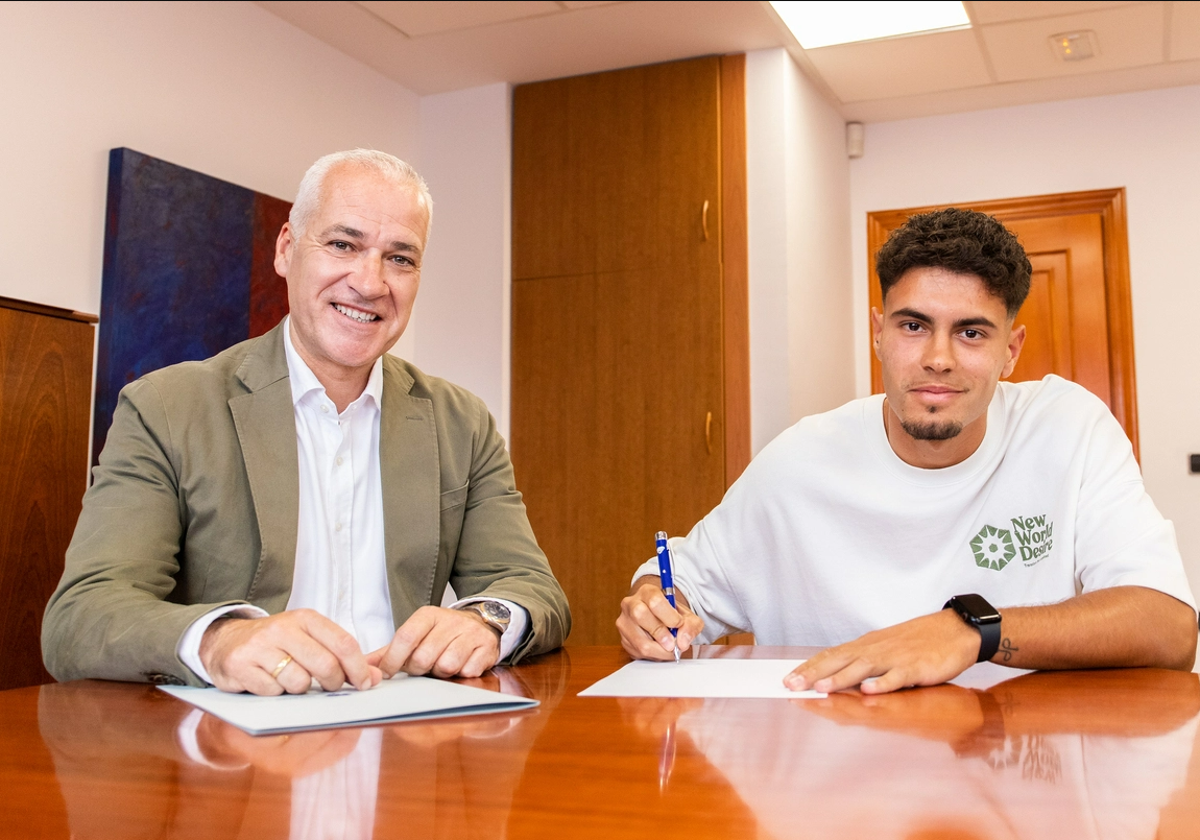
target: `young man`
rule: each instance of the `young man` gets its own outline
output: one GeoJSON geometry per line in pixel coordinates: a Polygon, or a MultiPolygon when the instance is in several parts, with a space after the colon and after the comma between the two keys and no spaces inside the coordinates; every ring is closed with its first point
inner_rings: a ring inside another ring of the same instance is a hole
{"type": "Polygon", "coordinates": [[[1105,405],[1081,387],[1052,375],[1039,382],[999,383],[1014,369],[1026,332],[1013,321],[1029,290],[1031,267],[1018,241],[999,222],[978,212],[948,209],[914,217],[892,235],[876,257],[884,310],[872,312],[874,347],[882,367],[885,392],[800,421],[763,450],[716,508],[673,548],[678,612],[663,597],[653,561],[640,568],[617,623],[626,650],[638,659],[672,657],[674,626],[681,649],[738,630],[754,632],[759,643],[831,646],[786,677],[789,688],[834,691],[858,685],[865,694],[942,683],[982,659],[1030,669],[1120,666],[1192,667],[1197,639],[1196,611],[1171,528],[1147,497],[1128,439],[1105,405]]]}
{"type": "Polygon", "coordinates": [[[305,692],[314,678],[327,690],[350,683],[364,689],[395,673],[476,676],[497,663],[560,646],[571,625],[566,600],[532,534],[503,441],[481,400],[386,353],[405,329],[417,291],[433,206],[427,188],[409,164],[381,152],[358,150],[325,156],[308,170],[277,243],[274,267],[287,282],[290,315],[278,328],[202,362],[183,363],[150,374],[124,388],[42,629],[47,668],[60,681],[84,677],[214,685],[226,690],[270,694],[305,692]],[[447,581],[463,600],[447,609],[438,607],[447,581]]]}

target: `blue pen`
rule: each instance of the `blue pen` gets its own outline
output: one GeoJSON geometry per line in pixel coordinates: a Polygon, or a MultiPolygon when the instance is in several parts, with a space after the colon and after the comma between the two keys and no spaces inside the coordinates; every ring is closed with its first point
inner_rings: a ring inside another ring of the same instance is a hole
{"type": "MultiPolygon", "coordinates": [[[[670,553],[667,534],[663,531],[658,531],[655,536],[661,583],[664,594],[672,608],[676,608],[676,602],[673,581],[670,553]]],[[[680,652],[677,643],[674,651],[676,663],[680,660],[680,652]]],[[[671,628],[672,637],[677,637],[677,628],[671,628]]]]}

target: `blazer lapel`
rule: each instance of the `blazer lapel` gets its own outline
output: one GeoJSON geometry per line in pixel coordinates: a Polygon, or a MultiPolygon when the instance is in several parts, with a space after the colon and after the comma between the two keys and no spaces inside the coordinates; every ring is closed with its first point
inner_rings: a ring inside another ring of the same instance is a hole
{"type": "Polygon", "coordinates": [[[298,522],[299,474],[294,412],[281,324],[265,336],[243,362],[236,374],[250,392],[229,399],[229,404],[236,429],[251,490],[261,543],[261,553],[247,599],[271,613],[285,610],[293,582],[298,522]]]}
{"type": "Polygon", "coordinates": [[[440,500],[441,484],[438,445],[432,401],[411,396],[413,380],[397,359],[384,355],[384,378],[379,449],[385,530],[385,550],[393,615],[398,627],[418,607],[432,603],[440,535],[440,500]]]}

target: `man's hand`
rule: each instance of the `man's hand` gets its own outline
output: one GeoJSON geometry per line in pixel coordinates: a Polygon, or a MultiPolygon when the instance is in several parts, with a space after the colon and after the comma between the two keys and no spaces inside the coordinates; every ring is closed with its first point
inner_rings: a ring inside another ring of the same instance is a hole
{"type": "Polygon", "coordinates": [[[396,632],[390,644],[368,655],[367,662],[376,666],[389,678],[400,671],[413,675],[431,674],[440,678],[459,676],[475,678],[498,663],[500,656],[500,634],[472,612],[427,606],[417,610],[396,632]]]}
{"type": "Polygon", "coordinates": [[[635,659],[669,660],[673,658],[676,643],[681,651],[686,650],[703,629],[703,621],[691,611],[688,601],[679,588],[674,588],[677,608],[672,608],[663,593],[659,576],[647,575],[635,581],[630,594],[621,601],[621,612],[616,623],[625,650],[635,659]],[[678,628],[677,639],[671,635],[670,628],[678,628]]]}
{"type": "Polygon", "coordinates": [[[331,620],[312,610],[301,609],[255,619],[219,618],[204,632],[199,651],[201,661],[219,689],[231,692],[248,692],[259,695],[300,694],[308,691],[314,677],[327,692],[339,689],[347,682],[362,690],[376,686],[381,678],[380,670],[368,663],[355,638],[331,620]]]}
{"type": "Polygon", "coordinates": [[[784,679],[785,686],[793,690],[814,690],[828,693],[858,686],[863,694],[881,694],[910,686],[938,685],[954,678],[976,662],[980,646],[980,635],[950,609],[866,634],[854,641],[828,649],[809,659],[784,679]]]}

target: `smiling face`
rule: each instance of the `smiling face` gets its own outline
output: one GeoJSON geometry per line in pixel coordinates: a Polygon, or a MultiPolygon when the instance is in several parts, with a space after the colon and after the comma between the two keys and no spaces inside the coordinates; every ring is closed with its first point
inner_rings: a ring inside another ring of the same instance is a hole
{"type": "Polygon", "coordinates": [[[986,430],[987,411],[999,379],[1011,374],[1024,340],[1024,326],[1014,329],[1003,300],[990,293],[980,278],[939,268],[920,267],[908,270],[887,292],[883,313],[871,311],[876,353],[880,360],[885,394],[884,420],[890,444],[902,460],[919,467],[938,468],[961,462],[978,449],[986,430]]]}
{"type": "Polygon", "coordinates": [[[418,288],[429,215],[414,188],[396,184],[370,168],[355,164],[343,164],[332,170],[323,183],[319,205],[300,232],[285,224],[277,240],[275,270],[287,280],[291,336],[297,350],[340,409],[362,393],[374,361],[395,344],[407,325],[418,288]]]}

